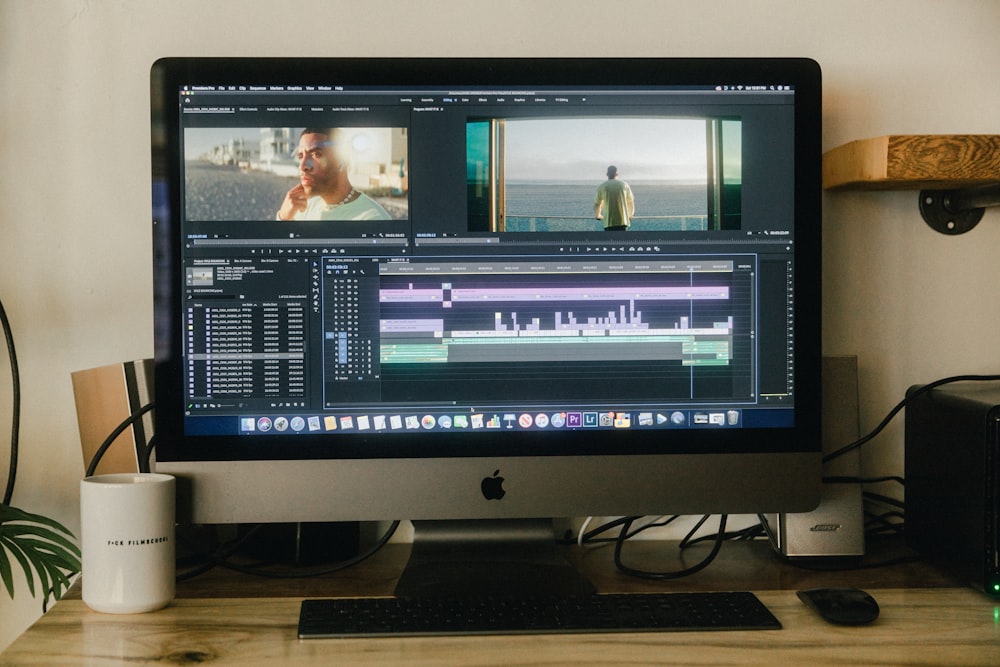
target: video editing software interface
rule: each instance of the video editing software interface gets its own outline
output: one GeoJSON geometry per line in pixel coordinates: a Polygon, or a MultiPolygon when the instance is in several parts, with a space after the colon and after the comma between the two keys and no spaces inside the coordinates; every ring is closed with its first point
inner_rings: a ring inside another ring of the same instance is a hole
{"type": "Polygon", "coordinates": [[[794,88],[783,81],[754,86],[731,80],[693,87],[517,87],[419,88],[346,86],[317,81],[315,85],[183,85],[179,91],[182,150],[181,240],[185,430],[192,435],[396,434],[459,431],[647,430],[775,428],[794,424],[794,88]]]}

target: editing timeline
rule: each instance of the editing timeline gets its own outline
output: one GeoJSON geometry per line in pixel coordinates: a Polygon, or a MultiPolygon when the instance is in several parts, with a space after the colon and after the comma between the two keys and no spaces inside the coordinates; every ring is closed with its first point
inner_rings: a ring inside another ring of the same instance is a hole
{"type": "MultiPolygon", "coordinates": [[[[310,412],[329,426],[350,415],[411,412],[426,421],[429,413],[459,420],[463,411],[493,410],[492,420],[524,421],[524,410],[548,410],[546,425],[569,424],[585,414],[592,420],[607,417],[609,428],[640,424],[640,411],[653,406],[653,423],[678,426],[672,406],[720,407],[719,416],[683,413],[693,423],[738,424],[741,420],[734,408],[752,406],[758,400],[755,337],[758,324],[754,295],[759,267],[756,254],[584,259],[546,257],[421,258],[324,256],[284,262],[299,267],[300,287],[275,289],[268,262],[247,263],[239,278],[240,294],[191,299],[187,308],[186,336],[189,407],[199,412],[255,411],[271,420],[310,412]],[[597,406],[593,400],[613,384],[622,406],[597,406]],[[651,374],[658,378],[654,394],[649,394],[651,374]]],[[[233,268],[223,264],[193,269],[189,278],[205,288],[223,286],[233,268]]]]}
{"type": "Polygon", "coordinates": [[[752,258],[716,258],[578,262],[509,257],[502,259],[351,262],[329,257],[323,265],[324,408],[354,408],[360,405],[452,404],[457,394],[468,404],[504,404],[518,398],[536,405],[551,397],[586,398],[586,388],[619,381],[624,399],[642,385],[636,378],[649,371],[651,361],[664,374],[671,397],[696,400],[711,396],[750,398],[752,370],[752,258]],[[503,385],[496,382],[498,368],[505,368],[503,385]],[[708,378],[703,381],[691,381],[699,372],[708,378]]]}

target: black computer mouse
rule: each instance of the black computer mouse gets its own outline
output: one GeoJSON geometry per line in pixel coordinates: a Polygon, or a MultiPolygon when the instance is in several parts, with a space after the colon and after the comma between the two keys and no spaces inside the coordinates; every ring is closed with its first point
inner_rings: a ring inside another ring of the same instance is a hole
{"type": "Polygon", "coordinates": [[[796,592],[797,596],[808,606],[812,608],[830,623],[841,625],[862,625],[874,621],[879,615],[879,607],[877,603],[869,594],[862,590],[849,588],[815,588],[796,592]]]}

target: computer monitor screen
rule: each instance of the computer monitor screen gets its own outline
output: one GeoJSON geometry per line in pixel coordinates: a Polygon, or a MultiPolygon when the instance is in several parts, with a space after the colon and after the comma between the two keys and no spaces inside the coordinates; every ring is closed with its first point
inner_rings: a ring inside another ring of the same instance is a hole
{"type": "Polygon", "coordinates": [[[820,71],[813,61],[796,59],[251,59],[184,58],[159,60],[152,68],[157,468],[183,480],[189,520],[204,523],[411,519],[470,519],[642,514],[803,511],[818,503],[820,456],[820,71]]]}

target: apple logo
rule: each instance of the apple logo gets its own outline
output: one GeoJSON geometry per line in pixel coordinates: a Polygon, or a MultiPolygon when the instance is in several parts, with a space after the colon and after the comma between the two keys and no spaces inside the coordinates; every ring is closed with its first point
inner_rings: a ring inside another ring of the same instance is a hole
{"type": "Polygon", "coordinates": [[[506,492],[503,487],[504,478],[499,476],[499,469],[494,472],[492,477],[487,477],[482,480],[481,485],[482,495],[488,500],[498,500],[503,498],[506,492]]]}

